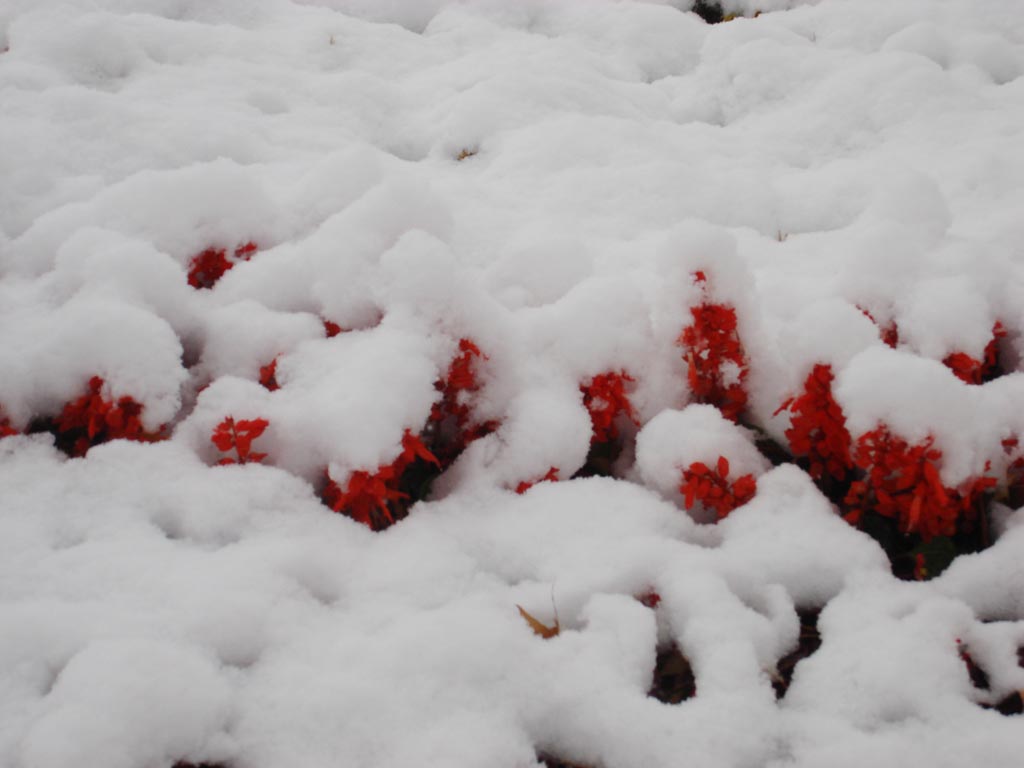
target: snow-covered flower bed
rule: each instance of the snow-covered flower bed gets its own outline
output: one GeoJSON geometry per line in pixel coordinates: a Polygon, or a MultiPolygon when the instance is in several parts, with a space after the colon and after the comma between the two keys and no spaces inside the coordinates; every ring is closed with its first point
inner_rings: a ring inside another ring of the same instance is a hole
{"type": "Polygon", "coordinates": [[[664,766],[1019,766],[1024,747],[1024,298],[1024,20],[1015,0],[728,0],[722,4],[684,0],[5,0],[0,12],[0,765],[15,768],[639,767],[664,766]]]}

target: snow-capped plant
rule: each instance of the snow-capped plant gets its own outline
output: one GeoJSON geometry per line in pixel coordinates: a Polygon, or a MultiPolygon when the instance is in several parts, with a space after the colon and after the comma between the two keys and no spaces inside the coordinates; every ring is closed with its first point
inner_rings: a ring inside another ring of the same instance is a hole
{"type": "Polygon", "coordinates": [[[634,379],[624,371],[611,371],[596,375],[581,385],[584,406],[590,415],[593,427],[592,444],[609,443],[618,439],[620,430],[617,422],[620,416],[625,418],[635,424],[639,423],[626,391],[628,386],[634,383],[634,379]]]}
{"type": "Polygon", "coordinates": [[[986,476],[972,478],[956,489],[944,487],[939,471],[943,454],[931,437],[913,445],[891,432],[887,426],[881,425],[858,438],[854,455],[855,464],[865,472],[864,479],[854,481],[844,502],[848,510],[846,517],[852,524],[859,524],[866,509],[896,521],[901,533],[919,535],[926,543],[938,536],[954,536],[961,524],[975,524],[979,512],[978,505],[983,495],[997,484],[995,478],[986,476]]]}
{"type": "Polygon", "coordinates": [[[737,422],[747,403],[746,379],[749,372],[746,354],[738,334],[736,310],[731,305],[714,301],[706,274],[699,270],[692,276],[701,293],[701,302],[690,308],[692,322],[684,328],[678,339],[687,366],[688,380],[695,402],[714,405],[731,421],[737,422]]]}
{"type": "Polygon", "coordinates": [[[323,501],[332,510],[346,515],[374,530],[382,530],[404,517],[406,510],[402,503],[410,499],[408,484],[410,471],[417,465],[430,464],[440,468],[440,462],[426,447],[421,439],[407,430],[401,440],[401,451],[391,463],[380,467],[373,471],[354,470],[342,484],[327,475],[327,482],[322,494],[323,501]]]}
{"type": "Polygon", "coordinates": [[[218,460],[218,465],[224,465],[254,463],[261,463],[268,454],[252,451],[252,444],[266,429],[269,425],[269,420],[260,418],[256,419],[235,421],[233,417],[228,416],[215,428],[210,438],[214,445],[222,452],[234,451],[236,456],[225,456],[218,460]]]}
{"type": "Polygon", "coordinates": [[[468,338],[461,338],[458,343],[457,354],[453,357],[443,378],[435,382],[435,388],[440,394],[440,399],[432,407],[428,427],[432,435],[430,442],[433,451],[441,467],[448,467],[470,443],[494,431],[500,425],[493,420],[477,421],[474,417],[474,399],[482,387],[479,366],[488,359],[475,342],[468,338]]]}
{"type": "Polygon", "coordinates": [[[685,508],[691,510],[698,504],[715,512],[717,519],[722,519],[735,509],[751,500],[756,492],[756,482],[754,475],[750,473],[730,479],[730,464],[726,457],[720,456],[711,468],[703,462],[694,462],[682,469],[682,480],[678,491],[683,495],[685,508]]]}
{"type": "Polygon", "coordinates": [[[846,481],[854,465],[851,455],[851,437],[846,427],[846,418],[841,408],[832,395],[833,372],[830,365],[816,364],[805,380],[802,394],[785,401],[777,413],[787,409],[791,414],[791,426],[784,432],[794,456],[805,459],[808,463],[808,472],[814,480],[821,480],[827,475],[840,483],[846,481]]]}
{"type": "Polygon", "coordinates": [[[105,380],[97,375],[90,379],[87,392],[64,406],[60,414],[54,419],[53,426],[58,446],[74,457],[84,456],[91,447],[113,440],[120,439],[151,442],[163,438],[161,432],[149,433],[144,430],[141,420],[142,406],[130,396],[122,396],[115,401],[104,395],[105,380]]]}

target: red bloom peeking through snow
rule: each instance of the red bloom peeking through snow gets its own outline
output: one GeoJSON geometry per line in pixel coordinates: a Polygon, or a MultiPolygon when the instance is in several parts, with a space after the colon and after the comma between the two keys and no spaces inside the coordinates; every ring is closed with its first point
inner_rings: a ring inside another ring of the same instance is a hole
{"type": "Polygon", "coordinates": [[[252,452],[251,448],[254,440],[263,434],[269,423],[267,419],[240,420],[236,422],[230,415],[222,421],[214,430],[210,439],[219,450],[225,453],[232,450],[236,453],[236,457],[226,456],[217,461],[219,465],[241,464],[262,462],[268,454],[252,452]]]}
{"type": "Polygon", "coordinates": [[[705,507],[714,510],[718,519],[722,519],[736,508],[743,505],[753,498],[756,492],[756,480],[752,474],[743,475],[730,483],[728,479],[730,468],[728,459],[720,455],[714,469],[701,462],[695,462],[682,471],[682,481],[678,489],[684,496],[685,508],[690,511],[698,501],[705,507]]]}
{"type": "Polygon", "coordinates": [[[880,337],[885,344],[892,348],[896,348],[899,343],[899,333],[898,328],[894,320],[883,326],[876,319],[871,312],[862,307],[858,306],[859,310],[878,327],[880,337]]]}
{"type": "Polygon", "coordinates": [[[445,377],[434,384],[442,396],[434,405],[430,415],[430,430],[434,436],[432,445],[442,467],[447,467],[473,441],[494,431],[499,426],[495,421],[475,422],[472,417],[471,399],[481,388],[478,372],[479,363],[488,359],[475,342],[467,338],[461,338],[458,345],[458,352],[451,362],[445,377]]]}
{"type": "Polygon", "coordinates": [[[0,406],[0,439],[5,437],[14,436],[21,433],[11,425],[9,417],[3,416],[3,408],[0,406]]]}
{"type": "Polygon", "coordinates": [[[276,378],[277,357],[275,357],[269,364],[260,367],[259,376],[259,383],[269,391],[277,391],[280,387],[276,378]]]}
{"type": "Polygon", "coordinates": [[[978,385],[995,377],[998,372],[998,341],[1007,335],[1001,323],[996,321],[992,331],[992,337],[983,351],[981,360],[976,359],[963,352],[954,352],[941,361],[959,378],[969,384],[978,385]]]}
{"type": "Polygon", "coordinates": [[[327,338],[332,338],[342,333],[344,329],[338,324],[329,320],[323,320],[323,326],[327,338]]]}
{"type": "Polygon", "coordinates": [[[546,482],[555,482],[559,481],[559,469],[552,466],[544,476],[533,481],[522,481],[515,487],[515,493],[521,495],[539,483],[546,482]]]}
{"type": "Polygon", "coordinates": [[[745,383],[748,372],[746,356],[738,334],[738,325],[735,309],[730,305],[710,302],[708,295],[707,277],[699,271],[694,274],[695,282],[700,286],[703,296],[702,304],[689,308],[694,322],[683,330],[677,341],[684,350],[684,357],[688,366],[688,381],[696,402],[714,405],[729,419],[736,422],[746,406],[747,398],[745,383]]]}
{"type": "Polygon", "coordinates": [[[456,419],[460,428],[467,426],[470,416],[470,408],[467,402],[468,396],[480,390],[477,369],[478,361],[488,359],[471,339],[461,338],[458,345],[458,353],[451,362],[447,374],[443,380],[437,382],[435,386],[442,394],[441,401],[435,406],[430,418],[436,421],[450,415],[456,419]]]}
{"type": "Polygon", "coordinates": [[[656,609],[659,605],[662,599],[659,593],[653,589],[650,589],[640,595],[634,595],[635,599],[645,606],[652,609],[656,609]]]}
{"type": "Polygon", "coordinates": [[[140,441],[154,441],[160,439],[160,434],[145,433],[140,418],[143,407],[129,396],[123,396],[115,402],[104,398],[102,392],[105,383],[103,378],[95,376],[90,379],[87,393],[66,404],[54,423],[57,446],[72,456],[83,457],[91,447],[115,439],[124,439],[140,441]]]}
{"type": "Polygon", "coordinates": [[[425,462],[439,467],[438,459],[428,450],[419,437],[406,430],[401,443],[402,450],[398,457],[390,464],[382,466],[372,473],[362,470],[353,471],[343,488],[328,475],[327,484],[322,495],[323,501],[332,510],[346,515],[374,530],[380,530],[394,524],[399,517],[400,505],[410,497],[401,488],[407,472],[416,462],[425,462]]]}
{"type": "Polygon", "coordinates": [[[943,454],[930,437],[915,446],[891,433],[884,424],[858,438],[854,459],[857,465],[867,473],[864,479],[853,483],[843,504],[850,510],[845,516],[850,523],[859,524],[864,511],[869,510],[896,520],[900,531],[905,534],[918,534],[926,542],[937,536],[954,536],[960,519],[973,520],[981,495],[996,485],[995,479],[988,477],[972,478],[960,490],[947,488],[942,484],[938,468],[943,454]]]}
{"type": "Polygon", "coordinates": [[[591,418],[593,431],[591,438],[591,444],[612,442],[618,438],[620,432],[614,421],[622,414],[635,424],[639,423],[624,389],[635,380],[624,372],[607,372],[593,377],[590,381],[580,387],[583,397],[583,402],[591,418]]]}
{"type": "Polygon", "coordinates": [[[188,275],[188,284],[197,289],[211,289],[225,273],[238,263],[244,261],[248,261],[257,251],[257,245],[250,241],[236,247],[232,257],[228,257],[226,249],[208,248],[193,257],[190,263],[188,275]]]}
{"type": "Polygon", "coordinates": [[[842,483],[853,468],[853,461],[850,454],[851,437],[846,427],[843,411],[833,397],[832,390],[833,373],[830,365],[816,364],[805,381],[803,394],[786,401],[776,413],[786,410],[792,412],[791,425],[785,434],[794,456],[807,458],[809,462],[808,472],[813,479],[820,480],[827,474],[842,483]]]}

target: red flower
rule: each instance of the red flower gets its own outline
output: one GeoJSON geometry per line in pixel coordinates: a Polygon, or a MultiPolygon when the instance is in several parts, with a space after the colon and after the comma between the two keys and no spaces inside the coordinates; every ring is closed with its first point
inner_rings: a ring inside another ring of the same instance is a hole
{"type": "Polygon", "coordinates": [[[649,608],[653,609],[657,608],[660,603],[662,598],[658,592],[652,589],[651,589],[642,594],[634,596],[640,603],[649,608]]]}
{"type": "Polygon", "coordinates": [[[827,473],[840,482],[844,481],[854,465],[850,454],[851,438],[845,424],[845,416],[832,394],[833,373],[830,365],[816,364],[805,381],[803,394],[784,403],[777,412],[788,409],[792,414],[790,427],[785,433],[793,455],[809,458],[809,475],[818,481],[827,473]]]}
{"type": "Polygon", "coordinates": [[[515,489],[515,493],[521,495],[537,484],[543,482],[557,482],[559,479],[559,469],[555,467],[551,467],[543,477],[533,481],[523,481],[518,484],[515,489]]]}
{"type": "Polygon", "coordinates": [[[233,254],[233,258],[228,258],[226,249],[208,248],[193,257],[190,263],[188,278],[189,285],[197,289],[211,289],[222,276],[236,264],[242,261],[248,261],[257,250],[256,244],[250,241],[236,247],[233,254]]]}
{"type": "Polygon", "coordinates": [[[323,323],[324,328],[327,338],[333,338],[344,331],[340,325],[329,320],[324,320],[323,323]]]}
{"type": "Polygon", "coordinates": [[[90,379],[87,393],[66,404],[55,422],[55,430],[59,445],[65,444],[71,456],[84,456],[90,447],[115,439],[124,439],[140,441],[152,441],[160,439],[161,435],[145,433],[141,421],[142,406],[129,396],[123,396],[115,402],[104,399],[102,391],[105,382],[101,377],[95,376],[90,379]]]}
{"type": "Polygon", "coordinates": [[[269,424],[268,420],[260,418],[252,420],[240,420],[236,422],[233,418],[229,416],[217,426],[211,436],[211,440],[218,449],[223,452],[235,450],[237,458],[229,457],[222,458],[218,461],[219,465],[258,463],[267,457],[267,453],[255,453],[251,451],[252,442],[262,434],[269,424]]]}
{"type": "Polygon", "coordinates": [[[458,353],[451,362],[445,377],[435,383],[435,388],[441,395],[440,400],[434,404],[430,414],[431,429],[437,437],[433,442],[443,466],[448,466],[471,442],[492,432],[499,426],[495,421],[475,422],[472,417],[471,397],[481,389],[477,368],[479,362],[489,359],[473,341],[465,337],[459,340],[458,353]]]}
{"type": "Polygon", "coordinates": [[[628,374],[624,372],[609,372],[595,376],[586,384],[580,386],[584,404],[590,414],[593,430],[590,444],[607,443],[617,439],[619,432],[614,420],[622,413],[636,424],[637,419],[625,390],[626,385],[634,381],[628,374]]]}
{"type": "Polygon", "coordinates": [[[269,391],[277,391],[280,387],[276,379],[276,374],[277,358],[275,357],[269,364],[260,367],[259,378],[259,383],[269,391]]]}
{"type": "Polygon", "coordinates": [[[437,458],[428,450],[419,437],[406,430],[402,439],[401,452],[391,464],[382,466],[372,473],[362,470],[353,471],[343,488],[328,475],[327,483],[322,495],[323,501],[332,510],[346,515],[374,530],[380,530],[393,524],[395,520],[393,509],[397,503],[408,499],[408,495],[399,489],[405,473],[415,462],[422,461],[440,466],[437,458]]]}
{"type": "Polygon", "coordinates": [[[897,326],[894,320],[885,326],[881,326],[872,314],[867,310],[862,307],[858,307],[862,313],[872,321],[879,329],[879,333],[880,337],[885,344],[893,348],[897,346],[899,342],[899,334],[897,326]]]}
{"type": "Polygon", "coordinates": [[[446,377],[434,385],[442,394],[440,403],[436,404],[431,416],[432,420],[441,420],[447,415],[455,417],[460,427],[464,427],[470,419],[470,406],[464,401],[468,398],[463,393],[476,393],[480,388],[477,372],[477,361],[488,359],[473,341],[465,338],[459,340],[458,353],[451,362],[446,377]]]}
{"type": "Polygon", "coordinates": [[[723,519],[734,509],[748,502],[756,494],[756,480],[752,474],[741,476],[731,483],[727,480],[730,468],[727,458],[720,456],[714,469],[701,462],[695,462],[682,471],[682,481],[678,489],[684,496],[685,509],[692,509],[697,502],[715,511],[718,519],[723,519]]]}
{"type": "Polygon", "coordinates": [[[352,472],[344,489],[328,477],[328,483],[323,495],[324,502],[334,511],[342,513],[376,531],[396,522],[388,507],[390,502],[407,498],[407,495],[397,490],[394,486],[395,477],[393,467],[382,467],[372,474],[361,470],[352,472]],[[374,517],[375,510],[385,522],[379,524],[374,517]]]}
{"type": "Polygon", "coordinates": [[[955,352],[947,356],[942,362],[951,369],[956,376],[968,384],[979,385],[993,377],[998,369],[998,340],[1006,335],[1006,331],[998,320],[993,327],[992,337],[983,351],[982,359],[978,360],[963,352],[955,352]]]}
{"type": "Polygon", "coordinates": [[[747,394],[744,386],[748,371],[746,356],[738,334],[736,311],[731,305],[709,302],[707,280],[703,272],[696,272],[694,276],[704,295],[702,303],[690,309],[693,322],[683,330],[677,341],[684,349],[684,357],[688,366],[688,381],[696,402],[714,404],[730,420],[737,422],[747,403],[747,394]]]}
{"type": "Polygon", "coordinates": [[[897,520],[901,532],[919,534],[925,542],[937,536],[953,536],[961,519],[971,520],[974,516],[981,496],[996,484],[996,479],[984,476],[969,480],[959,489],[947,488],[942,484],[938,468],[943,454],[935,445],[931,436],[915,446],[890,432],[887,426],[881,425],[858,439],[854,460],[866,473],[864,479],[853,483],[844,502],[849,511],[845,517],[852,523],[859,523],[864,511],[871,510],[881,515],[897,520]]]}

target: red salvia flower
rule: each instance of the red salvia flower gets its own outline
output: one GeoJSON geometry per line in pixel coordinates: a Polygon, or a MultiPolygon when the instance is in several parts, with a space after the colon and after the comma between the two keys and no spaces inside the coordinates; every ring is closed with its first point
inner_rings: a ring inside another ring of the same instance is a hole
{"type": "Polygon", "coordinates": [[[543,477],[533,481],[523,481],[518,484],[515,489],[515,493],[521,495],[537,484],[543,482],[557,482],[559,479],[559,469],[555,467],[551,467],[543,477]]]}
{"type": "Polygon", "coordinates": [[[432,414],[432,419],[441,420],[447,415],[455,417],[460,427],[466,427],[470,417],[470,409],[465,395],[479,391],[480,385],[477,374],[477,361],[488,359],[473,341],[464,338],[459,340],[458,353],[449,365],[449,369],[444,379],[434,385],[442,393],[441,401],[436,405],[432,414]]]}
{"type": "Polygon", "coordinates": [[[277,357],[276,357],[268,364],[260,367],[259,376],[259,383],[269,391],[277,391],[280,387],[276,378],[277,357]]]}
{"type": "Polygon", "coordinates": [[[66,404],[61,413],[55,420],[55,430],[59,443],[68,443],[70,455],[78,457],[84,456],[90,447],[115,439],[124,439],[140,441],[156,441],[160,436],[144,432],[141,421],[142,406],[129,396],[124,396],[113,402],[103,398],[102,391],[105,382],[101,377],[95,376],[90,379],[87,393],[66,404]]]}
{"type": "Polygon", "coordinates": [[[219,465],[241,464],[262,462],[268,454],[252,452],[251,448],[254,440],[263,434],[269,423],[267,419],[240,420],[236,422],[230,415],[224,419],[214,430],[211,436],[211,441],[221,452],[235,451],[236,457],[225,456],[218,461],[219,465]]]}
{"type": "Polygon", "coordinates": [[[994,376],[998,369],[998,341],[1007,334],[1001,323],[997,321],[993,328],[992,337],[983,351],[981,360],[976,359],[963,352],[955,352],[947,356],[942,362],[953,371],[956,376],[968,384],[979,385],[994,376]]]}
{"type": "Polygon", "coordinates": [[[374,530],[378,530],[396,522],[389,509],[389,502],[405,499],[407,495],[394,488],[394,470],[390,466],[379,468],[375,474],[360,470],[351,473],[344,489],[328,477],[328,483],[323,495],[324,501],[333,511],[342,513],[374,530]],[[380,523],[374,516],[375,511],[380,517],[380,523]]]}
{"type": "Polygon", "coordinates": [[[739,336],[735,309],[730,305],[711,302],[708,297],[707,279],[703,272],[696,272],[694,276],[703,293],[702,303],[691,308],[692,323],[683,330],[677,342],[684,350],[684,357],[688,366],[688,381],[696,402],[714,404],[730,420],[737,422],[747,403],[745,383],[748,372],[747,359],[739,336]]]}
{"type": "Polygon", "coordinates": [[[853,461],[850,453],[851,437],[846,427],[845,416],[832,394],[833,373],[830,365],[816,364],[805,381],[803,394],[786,401],[776,413],[786,410],[791,412],[791,426],[785,433],[793,455],[809,459],[809,473],[816,481],[828,474],[842,483],[853,468],[853,461]]]}
{"type": "Polygon", "coordinates": [[[955,352],[944,358],[942,362],[959,378],[963,381],[969,384],[982,384],[982,362],[973,358],[967,354],[962,352],[955,352]]]}
{"type": "Polygon", "coordinates": [[[635,381],[626,372],[607,372],[593,377],[590,382],[581,386],[584,405],[587,409],[592,422],[591,444],[608,443],[618,438],[619,430],[614,421],[622,413],[637,425],[638,421],[625,391],[626,385],[635,381]]]}
{"type": "Polygon", "coordinates": [[[473,441],[493,432],[499,426],[496,421],[474,422],[469,398],[481,389],[477,367],[480,361],[488,359],[475,342],[467,338],[461,338],[458,345],[458,352],[451,362],[444,378],[435,383],[435,388],[440,394],[440,400],[432,407],[430,418],[434,432],[438,437],[434,444],[443,465],[447,466],[473,441]]]}
{"type": "Polygon", "coordinates": [[[207,248],[191,259],[188,275],[188,284],[197,289],[211,289],[225,273],[238,263],[242,261],[248,261],[257,250],[256,244],[250,241],[236,247],[231,258],[228,257],[226,249],[207,248]]]}
{"type": "Polygon", "coordinates": [[[682,481],[678,489],[683,495],[686,509],[692,509],[699,501],[703,506],[714,510],[718,519],[722,519],[736,508],[748,502],[756,494],[756,480],[752,474],[743,475],[730,483],[728,479],[730,467],[727,457],[719,456],[715,468],[710,468],[702,462],[694,462],[682,471],[682,481]]]}
{"type": "Polygon", "coordinates": [[[406,430],[402,439],[401,452],[391,464],[382,466],[372,473],[362,470],[353,471],[343,488],[328,475],[326,488],[323,493],[323,500],[332,511],[344,514],[374,530],[380,530],[389,526],[396,521],[391,507],[397,502],[407,499],[408,495],[398,489],[404,474],[417,460],[439,465],[437,458],[428,450],[419,437],[406,430]]]}
{"type": "Polygon", "coordinates": [[[846,517],[851,523],[857,524],[866,510],[897,520],[900,531],[905,534],[916,533],[926,542],[937,536],[954,536],[960,519],[973,520],[981,496],[997,483],[994,478],[984,476],[971,479],[959,489],[947,488],[942,484],[938,468],[943,456],[931,437],[916,445],[911,445],[903,439],[891,433],[884,424],[858,438],[854,461],[866,473],[864,478],[852,484],[844,503],[849,510],[846,517]]]}
{"type": "Polygon", "coordinates": [[[894,320],[884,326],[880,325],[874,316],[868,310],[858,306],[858,309],[878,327],[880,337],[885,344],[892,348],[896,348],[899,343],[899,335],[898,328],[894,320]]]}
{"type": "Polygon", "coordinates": [[[342,327],[338,324],[329,320],[324,320],[323,325],[327,338],[332,338],[343,332],[342,327]]]}

